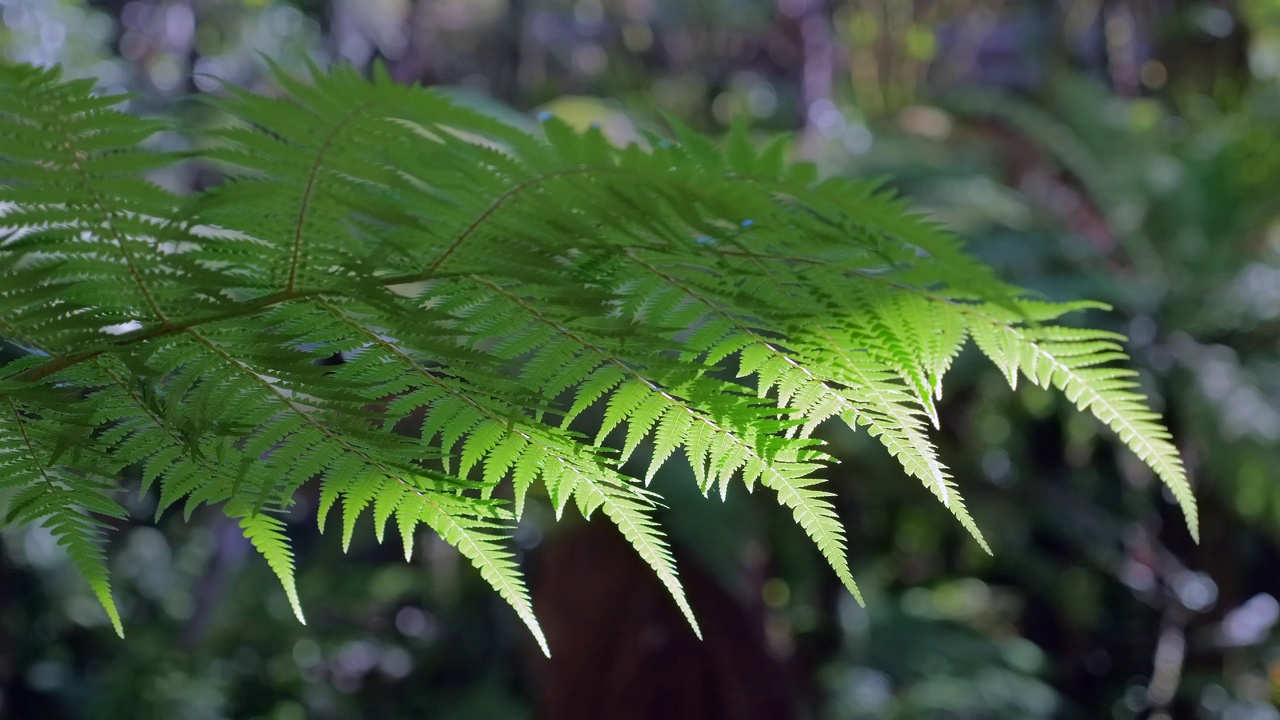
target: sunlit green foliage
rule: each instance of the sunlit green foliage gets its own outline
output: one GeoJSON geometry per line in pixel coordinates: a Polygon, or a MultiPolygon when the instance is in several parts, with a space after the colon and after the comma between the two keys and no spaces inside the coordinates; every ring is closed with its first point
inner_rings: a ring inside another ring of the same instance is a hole
{"type": "Polygon", "coordinates": [[[10,522],[47,520],[118,625],[100,547],[104,518],[123,516],[116,479],[125,468],[141,468],[143,492],[158,484],[161,508],[220,503],[267,559],[303,619],[293,586],[293,558],[278,516],[307,482],[320,483],[319,524],[339,505],[345,544],[370,510],[379,539],[393,519],[410,555],[417,527],[425,523],[470,560],[545,645],[517,565],[501,541],[533,492],[585,516],[602,510],[658,575],[696,629],[645,483],[679,451],[705,493],[761,483],[788,507],[851,593],[859,593],[845,557],[845,530],[820,483],[828,457],[812,433],[827,420],[867,429],[987,547],[929,436],[945,374],[969,337],[1015,383],[1019,374],[1061,391],[1112,428],[1173,490],[1195,535],[1196,509],[1176,449],[1136,388],[1115,335],[1048,325],[1067,312],[1097,305],[1048,303],[1001,283],[947,234],[871,183],[818,177],[809,165],[789,164],[784,142],[757,151],[739,128],[723,148],[677,127],[676,138],[614,148],[598,130],[580,134],[549,118],[538,137],[455,105],[432,92],[341,71],[305,83],[280,75],[282,99],[229,90],[222,106],[237,122],[202,137],[199,157],[229,172],[229,181],[191,197],[175,197],[147,181],[146,172],[186,159],[141,149],[160,125],[113,111],[120,98],[92,96],[86,83],[60,83],[56,72],[9,65],[0,75],[0,335],[29,352],[0,369],[0,460],[10,522]]]}

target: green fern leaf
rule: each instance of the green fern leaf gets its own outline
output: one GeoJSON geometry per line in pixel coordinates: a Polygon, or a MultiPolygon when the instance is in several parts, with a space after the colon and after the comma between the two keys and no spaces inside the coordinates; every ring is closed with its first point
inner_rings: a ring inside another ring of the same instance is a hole
{"type": "MultiPolygon", "coordinates": [[[[549,657],[550,650],[544,635],[533,613],[527,590],[515,564],[510,559],[510,553],[502,549],[490,534],[503,526],[488,520],[469,520],[457,513],[476,511],[473,505],[460,503],[453,508],[444,502],[430,503],[413,496],[407,504],[419,513],[418,518],[434,529],[441,537],[454,546],[478,568],[483,578],[513,607],[534,636],[544,654],[549,657]]],[[[403,505],[401,513],[407,512],[403,505]]]]}
{"type": "Polygon", "coordinates": [[[282,585],[294,614],[300,623],[307,624],[298,595],[294,575],[294,557],[284,531],[284,523],[277,518],[262,512],[250,514],[249,509],[230,504],[226,510],[231,517],[240,517],[240,524],[245,536],[266,560],[271,569],[282,585]]]}
{"type": "Polygon", "coordinates": [[[230,87],[218,103],[231,122],[200,135],[198,157],[224,167],[230,179],[212,189],[179,199],[146,182],[145,175],[180,159],[145,149],[145,138],[164,126],[115,111],[120,98],[94,96],[84,82],[61,82],[56,71],[0,65],[0,340],[22,356],[0,367],[0,481],[11,522],[47,522],[118,627],[102,552],[102,520],[124,516],[110,495],[133,469],[160,507],[220,504],[266,558],[302,620],[290,547],[278,514],[307,483],[319,482],[318,526],[340,505],[344,549],[369,511],[378,542],[393,518],[409,558],[423,522],[468,558],[547,649],[515,560],[500,540],[531,501],[607,515],[663,583],[695,632],[700,633],[654,513],[661,499],[644,487],[662,467],[683,455],[703,493],[759,483],[774,491],[850,591],[858,597],[832,492],[817,477],[829,459],[817,433],[829,421],[867,430],[987,548],[930,436],[945,375],[968,337],[1015,383],[1020,373],[1054,388],[1110,426],[1171,488],[1196,535],[1195,503],[1175,448],[1134,384],[1116,336],[1052,325],[1062,313],[1092,305],[1039,302],[1000,282],[950,235],[871,182],[819,178],[813,165],[787,164],[782,142],[757,151],[737,126],[724,148],[679,126],[674,140],[616,148],[597,130],[580,133],[553,119],[531,133],[462,108],[431,91],[397,86],[381,71],[369,82],[347,68],[301,80],[276,72],[282,97],[261,97],[230,87]],[[509,482],[514,513],[499,505],[509,482]]]}
{"type": "Polygon", "coordinates": [[[9,501],[4,518],[5,524],[41,522],[67,551],[73,565],[88,584],[107,615],[118,636],[124,637],[123,624],[111,593],[102,534],[108,525],[94,517],[93,512],[118,519],[126,516],[124,509],[103,494],[109,487],[91,479],[67,474],[49,463],[45,447],[49,438],[44,428],[33,427],[16,401],[9,395],[0,406],[0,490],[11,489],[16,491],[9,501]]]}
{"type": "Polygon", "coordinates": [[[1196,503],[1183,464],[1167,430],[1161,426],[1159,416],[1147,408],[1145,396],[1137,392],[1136,372],[1113,364],[1127,359],[1119,342],[1125,338],[1113,333],[1057,327],[1022,327],[976,320],[972,325],[984,351],[998,363],[1017,369],[1042,388],[1056,387],[1081,410],[1089,412],[1105,424],[1145,463],[1150,466],[1173,494],[1183,513],[1192,537],[1198,541],[1199,531],[1196,503]]]}

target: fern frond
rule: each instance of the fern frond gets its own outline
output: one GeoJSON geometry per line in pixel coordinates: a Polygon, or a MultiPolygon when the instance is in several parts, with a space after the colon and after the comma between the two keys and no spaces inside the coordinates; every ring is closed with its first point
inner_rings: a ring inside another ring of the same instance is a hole
{"type": "Polygon", "coordinates": [[[1021,373],[1041,387],[1057,387],[1080,410],[1089,412],[1106,425],[1146,464],[1150,467],[1173,494],[1183,513],[1192,537],[1198,541],[1199,531],[1196,503],[1180,457],[1169,433],[1160,423],[1159,415],[1148,409],[1145,396],[1137,391],[1136,371],[1114,365],[1127,358],[1120,343],[1126,338],[1110,332],[1049,326],[1031,327],[977,320],[970,325],[971,332],[984,352],[998,365],[1021,373]]]}
{"type": "Polygon", "coordinates": [[[51,452],[58,442],[56,436],[49,437],[54,430],[38,420],[33,426],[31,411],[23,409],[11,395],[0,406],[0,490],[11,490],[4,518],[5,524],[41,522],[67,551],[73,565],[88,584],[120,637],[124,635],[122,622],[111,592],[103,535],[109,525],[94,517],[95,513],[120,520],[127,516],[125,510],[107,496],[111,491],[110,485],[89,477],[81,477],[68,473],[52,464],[51,452]]]}
{"type": "Polygon", "coordinates": [[[1195,504],[1171,439],[1136,390],[1114,336],[1053,326],[1060,314],[1083,305],[1035,302],[963,252],[959,241],[871,182],[818,178],[812,165],[788,164],[780,142],[757,151],[737,127],[723,148],[679,126],[675,138],[614,148],[598,130],[579,133],[553,118],[531,133],[453,105],[439,94],[341,70],[303,80],[276,75],[284,96],[268,99],[230,88],[219,104],[232,122],[202,135],[198,156],[227,170],[227,182],[185,199],[148,184],[144,174],[177,159],[144,148],[160,125],[114,111],[121,99],[94,97],[84,83],[62,83],[54,71],[0,67],[0,338],[23,353],[0,368],[0,466],[13,520],[48,520],[118,627],[101,551],[101,517],[120,517],[111,482],[136,470],[144,492],[159,485],[159,508],[221,504],[264,556],[303,619],[281,512],[306,483],[320,483],[319,526],[338,507],[344,549],[367,514],[379,542],[393,519],[409,556],[423,523],[464,554],[546,647],[515,559],[500,541],[531,501],[609,517],[662,582],[696,633],[700,632],[655,515],[661,499],[645,486],[663,466],[682,456],[704,494],[758,483],[774,491],[853,595],[858,596],[833,495],[818,479],[829,460],[816,433],[828,421],[866,429],[987,548],[933,442],[943,377],[970,336],[1014,383],[1019,372],[1059,390],[1107,423],[1173,489],[1195,534],[1195,504]]]}
{"type": "Polygon", "coordinates": [[[254,512],[250,509],[230,502],[227,508],[228,516],[241,518],[239,524],[245,536],[266,560],[271,569],[280,581],[295,616],[300,623],[307,624],[298,595],[294,575],[294,557],[284,530],[284,523],[277,518],[264,512],[254,512]]]}
{"type": "MultiPolygon", "coordinates": [[[[550,657],[550,650],[545,637],[534,615],[525,584],[509,552],[503,549],[492,536],[494,532],[505,527],[489,520],[467,519],[462,513],[475,513],[475,505],[461,502],[451,508],[445,503],[429,503],[417,497],[410,497],[407,503],[420,520],[432,527],[441,537],[455,547],[477,567],[483,577],[514,609],[533,635],[544,655],[550,657]]],[[[401,514],[409,513],[410,509],[402,506],[401,514]]]]}

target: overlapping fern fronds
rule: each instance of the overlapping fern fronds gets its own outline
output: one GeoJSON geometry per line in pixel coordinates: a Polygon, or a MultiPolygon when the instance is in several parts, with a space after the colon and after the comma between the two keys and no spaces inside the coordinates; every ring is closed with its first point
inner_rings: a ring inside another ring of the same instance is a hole
{"type": "Polygon", "coordinates": [[[48,523],[116,621],[101,548],[103,526],[124,513],[114,498],[127,469],[158,488],[160,507],[220,504],[266,557],[302,619],[293,585],[293,559],[279,516],[304,484],[319,483],[321,527],[336,508],[348,543],[358,516],[372,514],[379,539],[393,519],[410,554],[417,526],[426,524],[470,559],[542,641],[520,573],[502,539],[532,496],[614,521],[694,622],[645,484],[667,462],[689,462],[704,492],[757,483],[776,493],[852,592],[858,593],[845,556],[845,533],[820,479],[827,457],[812,432],[829,420],[867,429],[985,545],[930,437],[944,373],[969,337],[1015,382],[1019,373],[1055,387],[1110,426],[1173,490],[1195,533],[1195,506],[1176,451],[1139,394],[1114,336],[1045,324],[1080,306],[1045,304],[999,282],[946,234],[870,183],[817,179],[811,166],[787,164],[782,142],[757,151],[736,131],[725,149],[688,132],[623,148],[550,119],[535,136],[452,104],[438,94],[340,70],[302,82],[279,76],[284,96],[268,99],[229,89],[220,104],[236,123],[202,136],[198,156],[230,173],[227,182],[196,196],[174,197],[148,182],[146,173],[182,159],[142,149],[159,125],[114,111],[121,98],[94,97],[85,83],[62,83],[55,71],[8,65],[0,75],[0,336],[28,353],[0,370],[0,487],[8,489],[8,521],[48,523]]]}

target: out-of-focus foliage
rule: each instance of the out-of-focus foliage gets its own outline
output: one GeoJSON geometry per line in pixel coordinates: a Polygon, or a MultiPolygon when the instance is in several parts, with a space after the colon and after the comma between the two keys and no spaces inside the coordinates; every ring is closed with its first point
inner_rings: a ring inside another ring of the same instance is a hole
{"type": "MultiPolygon", "coordinates": [[[[1146,385],[1169,416],[1198,486],[1205,543],[1193,549],[1179,539],[1152,483],[1100,442],[1095,428],[1046,395],[1015,396],[962,355],[939,411],[951,432],[937,437],[997,553],[993,559],[967,548],[942,511],[914,506],[909,487],[863,436],[833,436],[843,460],[838,509],[858,532],[850,556],[870,606],[844,604],[803,539],[750,498],[733,496],[712,519],[667,513],[677,544],[699,548],[683,567],[706,566],[762,631],[764,647],[795,678],[792,702],[811,717],[939,718],[930,701],[985,717],[1275,719],[1280,675],[1275,417],[1280,417],[1276,322],[1275,138],[1280,29],[1276,0],[1066,0],[1025,4],[998,0],[721,0],[709,4],[625,0],[521,0],[285,3],[163,0],[93,3],[2,0],[7,35],[0,48],[11,57],[70,61],[114,87],[143,90],[159,112],[170,95],[196,86],[184,72],[209,57],[237,58],[237,83],[254,86],[264,77],[257,52],[277,53],[276,29],[301,26],[301,44],[318,63],[386,57],[400,73],[524,110],[546,108],[624,140],[638,128],[660,128],[659,108],[711,132],[745,113],[762,129],[799,131],[804,154],[834,172],[889,176],[970,239],[970,247],[1010,278],[1054,297],[1104,297],[1115,303],[1146,385]],[[75,9],[111,22],[104,34],[12,32],[14,6],[36,7],[42,19],[75,9]],[[170,15],[191,17],[199,47],[167,44],[170,15]],[[177,88],[164,83],[166,66],[179,68],[177,88]],[[103,59],[121,69],[88,71],[103,59]]],[[[311,624],[304,630],[278,620],[287,605],[254,602],[271,578],[253,563],[219,561],[237,547],[207,524],[186,532],[166,525],[159,536],[188,570],[143,587],[118,565],[120,601],[156,618],[154,628],[135,621],[124,649],[90,623],[92,602],[43,538],[6,534],[0,609],[0,658],[0,715],[25,707],[40,717],[73,716],[100,701],[106,672],[131,713],[179,708],[190,717],[395,717],[382,700],[435,717],[521,716],[482,704],[490,698],[532,716],[553,670],[511,651],[516,631],[447,552],[430,553],[393,601],[372,597],[371,575],[350,559],[328,566],[328,544],[307,545],[308,529],[296,525],[302,566],[323,568],[298,579],[311,624]],[[359,640],[408,652],[414,669],[399,681],[372,670],[360,690],[338,679],[342,648],[359,640]],[[423,612],[431,638],[411,639],[394,629],[401,606],[423,612]]],[[[563,538],[530,520],[519,537],[534,564],[563,538]]],[[[173,177],[174,187],[200,186],[217,178],[173,177]]],[[[117,544],[117,555],[133,546],[130,527],[117,544]]]]}

